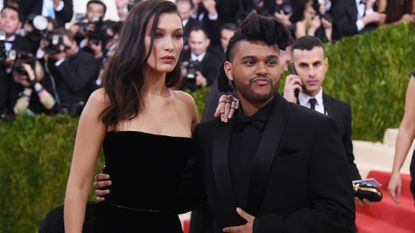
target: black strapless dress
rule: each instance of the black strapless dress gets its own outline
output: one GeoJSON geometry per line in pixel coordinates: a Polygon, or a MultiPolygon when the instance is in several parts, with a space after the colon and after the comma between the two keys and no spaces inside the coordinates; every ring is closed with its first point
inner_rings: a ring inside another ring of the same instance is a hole
{"type": "Polygon", "coordinates": [[[175,199],[184,168],[189,158],[192,140],[190,138],[159,135],[135,131],[113,131],[106,134],[103,145],[106,163],[106,172],[110,175],[112,182],[110,192],[105,201],[96,205],[95,214],[94,233],[135,233],[139,232],[148,233],[170,233],[183,232],[175,207],[175,199]]]}

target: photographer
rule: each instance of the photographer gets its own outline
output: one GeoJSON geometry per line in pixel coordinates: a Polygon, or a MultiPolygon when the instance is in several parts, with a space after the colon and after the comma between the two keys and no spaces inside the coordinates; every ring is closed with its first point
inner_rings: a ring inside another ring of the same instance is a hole
{"type": "Polygon", "coordinates": [[[220,58],[213,53],[208,50],[210,44],[210,40],[207,35],[206,31],[200,27],[196,27],[191,30],[189,37],[189,43],[190,51],[184,52],[182,55],[182,83],[181,89],[191,89],[189,90],[194,91],[198,88],[206,86],[211,86],[217,77],[219,67],[221,62],[220,58]]]}
{"type": "Polygon", "coordinates": [[[315,36],[319,38],[323,43],[330,42],[332,34],[332,17],[326,12],[327,8],[326,5],[331,3],[327,0],[313,0],[308,2],[304,11],[304,19],[296,23],[295,37],[299,38],[306,35],[315,36]]]}
{"type": "Polygon", "coordinates": [[[32,64],[23,63],[16,67],[13,77],[14,82],[11,87],[11,94],[13,110],[14,114],[23,114],[32,115],[41,113],[48,114],[56,113],[57,106],[51,90],[51,81],[44,78],[44,73],[40,63],[36,61],[32,64]]]}
{"type": "Polygon", "coordinates": [[[46,50],[47,55],[44,60],[47,71],[50,76],[55,83],[60,111],[64,113],[68,113],[72,115],[79,115],[83,108],[83,106],[91,93],[92,89],[92,84],[97,75],[98,69],[97,63],[92,55],[81,50],[79,48],[75,40],[74,36],[69,30],[58,29],[54,31],[48,46],[46,50]]]}
{"type": "Polygon", "coordinates": [[[18,50],[24,51],[33,52],[35,46],[27,40],[27,39],[16,34],[17,30],[22,26],[20,12],[18,6],[14,4],[5,5],[1,11],[0,18],[0,67],[1,65],[0,74],[0,115],[6,112],[10,112],[10,94],[9,94],[12,69],[13,63],[11,57],[15,52],[10,52],[18,50]]]}

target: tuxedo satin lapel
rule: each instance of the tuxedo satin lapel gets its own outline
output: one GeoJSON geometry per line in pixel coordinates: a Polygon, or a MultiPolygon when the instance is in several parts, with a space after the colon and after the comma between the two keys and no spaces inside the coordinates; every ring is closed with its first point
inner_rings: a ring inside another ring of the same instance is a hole
{"type": "Polygon", "coordinates": [[[232,213],[236,208],[236,201],[235,196],[233,191],[229,167],[229,146],[231,137],[232,127],[234,121],[233,120],[229,123],[221,125],[215,134],[214,143],[212,153],[212,163],[215,182],[216,183],[219,194],[222,198],[224,205],[232,208],[232,213]]]}
{"type": "Polygon", "coordinates": [[[277,152],[278,147],[286,126],[287,125],[289,106],[288,102],[279,95],[277,95],[271,114],[266,125],[254,159],[251,176],[249,193],[247,207],[250,214],[256,215],[260,209],[262,203],[265,190],[268,183],[270,173],[274,158],[277,152]]]}
{"type": "Polygon", "coordinates": [[[330,116],[331,116],[333,112],[333,108],[332,101],[327,95],[323,93],[323,102],[325,110],[327,111],[327,115],[330,116]]]}

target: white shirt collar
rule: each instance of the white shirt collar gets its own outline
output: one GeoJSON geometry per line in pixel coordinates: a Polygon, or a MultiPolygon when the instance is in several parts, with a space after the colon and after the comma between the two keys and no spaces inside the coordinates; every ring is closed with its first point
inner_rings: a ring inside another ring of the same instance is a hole
{"type": "Polygon", "coordinates": [[[206,52],[203,53],[199,55],[195,55],[194,53],[191,53],[191,60],[194,60],[200,62],[202,61],[206,54],[206,52]]]}
{"type": "Polygon", "coordinates": [[[7,38],[6,41],[8,41],[4,44],[5,48],[6,51],[10,51],[12,49],[13,43],[15,40],[16,36],[14,35],[12,36],[7,38]],[[8,42],[10,43],[7,43],[8,42]]]}
{"type": "Polygon", "coordinates": [[[307,95],[302,92],[299,93],[299,101],[300,105],[310,108],[309,98],[315,98],[317,102],[315,108],[315,110],[323,114],[325,114],[325,110],[323,100],[323,88],[321,88],[319,92],[313,97],[307,95]]]}

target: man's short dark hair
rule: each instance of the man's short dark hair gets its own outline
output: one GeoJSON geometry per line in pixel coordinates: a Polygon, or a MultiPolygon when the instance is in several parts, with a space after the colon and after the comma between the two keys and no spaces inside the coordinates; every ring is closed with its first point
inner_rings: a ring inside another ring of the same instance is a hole
{"type": "Polygon", "coordinates": [[[7,3],[1,10],[1,15],[5,9],[10,9],[16,12],[17,12],[19,20],[20,21],[22,22],[23,18],[22,19],[22,14],[19,8],[18,4],[11,2],[12,3],[7,3]]]}
{"type": "Polygon", "coordinates": [[[89,2],[88,0],[87,6],[87,10],[90,4],[98,4],[103,6],[104,10],[104,15],[105,15],[107,8],[104,2],[103,2],[99,0],[90,0],[89,2]]]}
{"type": "MultiPolygon", "coordinates": [[[[274,17],[268,17],[260,15],[253,11],[246,18],[241,24],[239,29],[235,33],[233,37],[230,40],[226,50],[225,57],[225,61],[232,61],[234,55],[234,51],[240,41],[260,41],[270,46],[274,46],[278,49],[285,50],[291,41],[291,34],[287,29],[279,20],[274,17]]],[[[232,91],[233,89],[229,84],[229,82],[223,68],[223,64],[222,64],[219,75],[218,80],[218,86],[220,91],[225,92],[232,91]]]]}
{"type": "Polygon", "coordinates": [[[224,31],[222,30],[227,30],[234,31],[234,32],[238,30],[238,28],[236,24],[232,23],[225,23],[223,24],[222,24],[220,28],[220,32],[224,31]]]}
{"type": "Polygon", "coordinates": [[[291,47],[292,49],[291,48],[292,53],[294,50],[305,50],[309,51],[316,47],[319,47],[323,49],[324,52],[324,45],[322,41],[318,38],[314,36],[311,36],[307,35],[294,40],[294,41],[291,47]]]}
{"type": "Polygon", "coordinates": [[[195,31],[202,31],[207,39],[208,37],[209,39],[209,36],[207,32],[204,27],[200,26],[195,26],[192,28],[191,29],[189,33],[189,37],[191,33],[195,31]]]}

